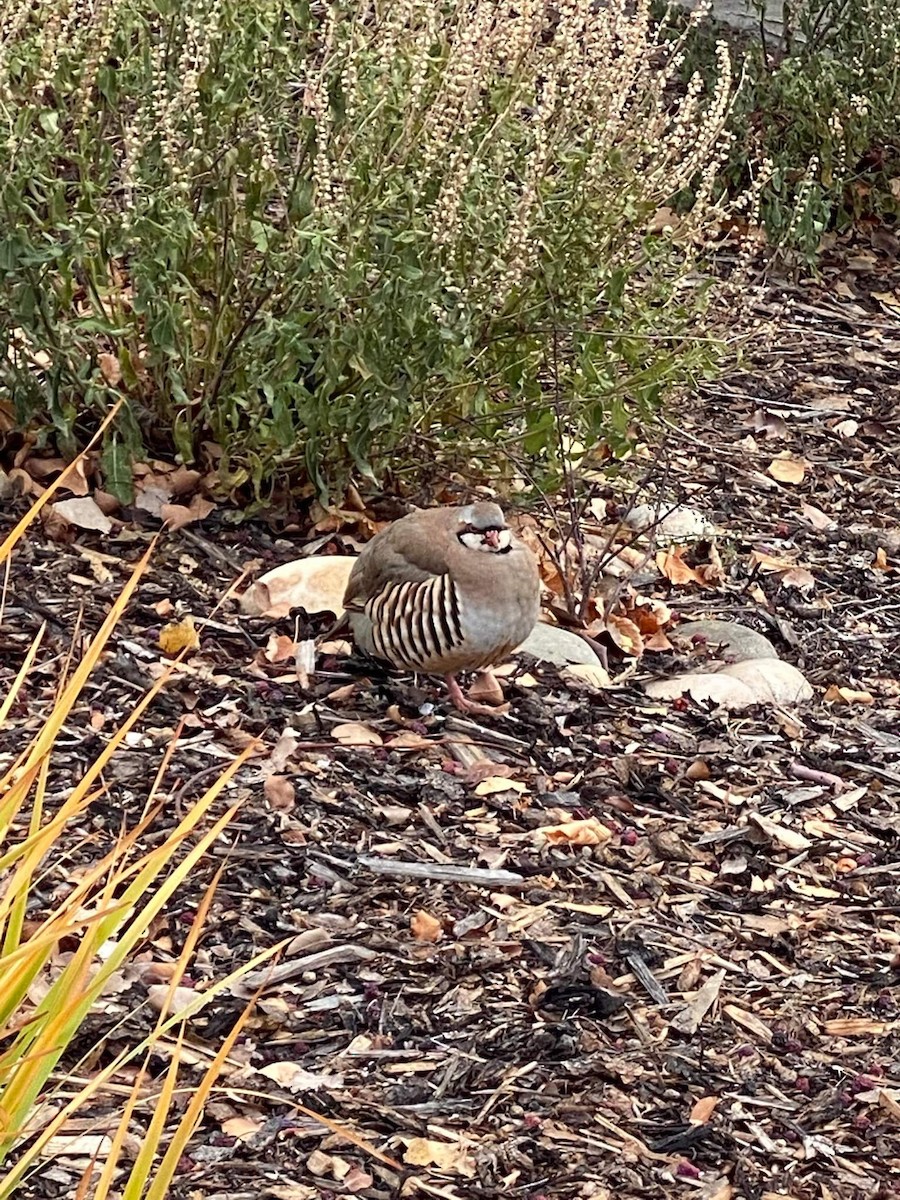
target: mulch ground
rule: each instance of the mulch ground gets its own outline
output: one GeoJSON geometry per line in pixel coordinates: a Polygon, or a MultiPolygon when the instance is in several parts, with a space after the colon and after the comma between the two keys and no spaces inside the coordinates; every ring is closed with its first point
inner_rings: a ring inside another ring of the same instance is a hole
{"type": "MultiPolygon", "coordinates": [[[[430,681],[368,675],[335,658],[301,690],[292,670],[263,656],[271,633],[309,633],[294,622],[247,618],[227,599],[105,780],[108,787],[35,898],[34,917],[139,817],[162,754],[185,721],[164,785],[169,800],[155,832],[169,827],[251,735],[265,747],[219,804],[243,795],[245,804],[208,864],[147,936],[146,963],[174,959],[214,869],[227,863],[191,978],[200,987],[286,937],[278,981],[264,991],[179,1169],[175,1198],[510,1197],[526,1200],[777,1200],[871,1200],[900,1192],[900,538],[900,277],[889,249],[857,237],[835,249],[818,282],[770,285],[754,305],[755,333],[740,366],[671,412],[654,448],[666,470],[649,484],[714,520],[725,579],[714,587],[675,586],[659,573],[643,587],[683,618],[718,616],[755,627],[810,679],[817,696],[797,710],[758,708],[739,713],[649,702],[640,683],[676,670],[672,654],[646,653],[621,687],[575,690],[551,668],[523,662],[538,686],[508,684],[509,716],[463,721],[430,681]],[[536,829],[594,815],[613,832],[604,846],[546,845],[536,829]],[[401,1163],[392,1169],[304,1112],[299,1103],[401,1163]],[[343,745],[332,731],[354,722],[371,745],[343,745]],[[769,464],[783,454],[804,464],[795,483],[769,464]]],[[[295,557],[303,541],[217,514],[165,538],[60,744],[49,802],[57,801],[159,669],[161,613],[208,615],[249,562],[258,570],[295,557]]],[[[37,529],[14,553],[0,628],[0,694],[42,621],[48,640],[23,703],[0,732],[0,765],[10,761],[45,715],[72,642],[94,632],[158,523],[138,512],[114,535],[54,544],[37,529]]],[[[74,1056],[100,1044],[80,1070],[85,1075],[153,1026],[145,980],[136,969],[90,1020],[74,1056]]],[[[188,1028],[198,1077],[246,1001],[218,996],[188,1028]]],[[[28,1180],[30,1197],[73,1196],[86,1161],[64,1156],[28,1180]]],[[[110,1129],[122,1089],[72,1123],[72,1132],[110,1129]]],[[[152,1113],[152,1090],[134,1118],[137,1135],[152,1113]]],[[[1,535],[23,509],[14,504],[0,518],[1,535]]]]}

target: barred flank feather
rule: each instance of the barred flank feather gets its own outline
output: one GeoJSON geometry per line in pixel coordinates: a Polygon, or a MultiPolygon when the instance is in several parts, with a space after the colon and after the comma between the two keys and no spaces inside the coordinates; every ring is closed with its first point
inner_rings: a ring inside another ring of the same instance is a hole
{"type": "Polygon", "coordinates": [[[377,655],[405,669],[427,671],[463,646],[464,641],[457,590],[448,575],[439,575],[427,581],[395,583],[384,588],[366,603],[365,612],[371,622],[373,643],[377,655]]]}

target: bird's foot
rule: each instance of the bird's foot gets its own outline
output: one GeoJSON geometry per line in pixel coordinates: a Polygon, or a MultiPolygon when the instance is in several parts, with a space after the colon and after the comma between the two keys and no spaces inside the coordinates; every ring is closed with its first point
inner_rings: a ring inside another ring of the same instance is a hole
{"type": "Polygon", "coordinates": [[[469,715],[495,716],[504,714],[509,711],[509,705],[504,704],[498,705],[482,704],[465,696],[454,674],[449,674],[445,677],[445,681],[451,701],[458,710],[469,715]]]}

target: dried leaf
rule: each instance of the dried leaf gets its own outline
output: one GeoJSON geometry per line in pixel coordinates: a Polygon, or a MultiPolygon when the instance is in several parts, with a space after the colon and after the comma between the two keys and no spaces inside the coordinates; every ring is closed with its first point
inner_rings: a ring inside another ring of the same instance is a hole
{"type": "Polygon", "coordinates": [[[97,359],[100,372],[105,382],[112,387],[116,387],[120,383],[122,378],[122,374],[120,362],[116,355],[109,353],[99,353],[97,359]]]}
{"type": "Polygon", "coordinates": [[[159,512],[160,517],[170,531],[174,531],[200,520],[205,519],[217,507],[212,501],[205,499],[199,495],[195,495],[192,499],[189,506],[169,503],[161,504],[159,512]]]}
{"type": "Polygon", "coordinates": [[[473,1178],[476,1173],[476,1162],[458,1143],[443,1142],[432,1139],[418,1137],[407,1140],[407,1149],[403,1156],[404,1163],[416,1166],[433,1166],[440,1170],[473,1178]]]}
{"type": "Polygon", "coordinates": [[[83,529],[96,531],[102,533],[109,533],[113,527],[113,522],[100,508],[92,497],[86,496],[51,503],[50,507],[55,514],[71,524],[83,529]]]}
{"type": "Polygon", "coordinates": [[[699,1098],[692,1107],[690,1113],[690,1123],[696,1125],[703,1125],[707,1124],[719,1102],[720,1097],[713,1095],[699,1098]]]}
{"type": "Polygon", "coordinates": [[[383,746],[383,740],[379,733],[361,722],[347,722],[335,726],[331,732],[331,736],[342,745],[359,747],[368,746],[383,746]]]}
{"type": "Polygon", "coordinates": [[[537,837],[552,845],[588,846],[605,844],[612,837],[611,830],[594,817],[585,819],[569,821],[557,825],[541,827],[535,831],[537,837]]]}
{"type": "MultiPolygon", "coordinates": [[[[474,789],[474,794],[480,797],[497,794],[508,791],[512,791],[525,794],[528,790],[528,786],[523,782],[509,778],[493,773],[488,777],[481,780],[474,789]]],[[[485,764],[486,769],[496,772],[497,768],[496,763],[485,764]]]]}
{"type": "Polygon", "coordinates": [[[796,459],[788,455],[778,457],[772,460],[767,469],[769,474],[780,483],[798,484],[803,482],[809,464],[805,460],[796,459]]]}
{"type": "Polygon", "coordinates": [[[163,653],[170,657],[175,657],[185,649],[197,650],[200,645],[199,636],[195,628],[193,617],[189,614],[179,621],[166,624],[162,629],[159,636],[159,646],[163,653]]]}
{"type": "Polygon", "coordinates": [[[264,654],[265,659],[272,664],[292,660],[295,654],[297,645],[294,639],[286,635],[270,634],[264,654]]]}
{"type": "Polygon", "coordinates": [[[504,705],[505,699],[501,686],[491,671],[483,671],[478,674],[466,693],[468,698],[473,701],[496,706],[504,705]]]}
{"type": "Polygon", "coordinates": [[[263,784],[263,789],[266,799],[273,810],[284,812],[292,811],[295,806],[295,799],[296,795],[294,785],[288,776],[273,774],[266,777],[263,784]]]}
{"type": "Polygon", "coordinates": [[[435,943],[443,937],[443,927],[439,920],[425,910],[419,910],[413,914],[410,920],[410,929],[415,939],[422,942],[435,943]]]}
{"type": "Polygon", "coordinates": [[[891,1032],[895,1028],[896,1022],[881,1021],[863,1017],[857,1018],[838,1018],[825,1021],[823,1027],[826,1034],[830,1036],[843,1037],[874,1036],[883,1036],[891,1032]]]}
{"type": "Polygon", "coordinates": [[[870,692],[853,689],[832,684],[825,692],[824,698],[825,702],[834,703],[872,705],[876,701],[870,692]]]}

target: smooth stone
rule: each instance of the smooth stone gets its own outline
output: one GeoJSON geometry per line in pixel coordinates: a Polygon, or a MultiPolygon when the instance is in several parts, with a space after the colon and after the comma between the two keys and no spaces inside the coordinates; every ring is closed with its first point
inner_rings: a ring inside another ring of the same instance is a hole
{"type": "Polygon", "coordinates": [[[813,698],[813,689],[800,671],[791,664],[772,658],[732,664],[719,671],[704,673],[691,673],[648,683],[644,690],[651,699],[673,700],[688,693],[698,703],[709,702],[733,710],[739,710],[755,704],[779,706],[799,703],[813,698]]]}
{"type": "Polygon", "coordinates": [[[768,638],[754,630],[741,624],[717,619],[701,619],[677,625],[668,635],[673,642],[690,642],[695,636],[703,636],[710,651],[715,651],[723,661],[734,663],[762,659],[777,659],[778,655],[768,638]]]}
{"type": "Polygon", "coordinates": [[[518,648],[518,652],[523,652],[533,655],[536,659],[562,667],[574,664],[601,665],[597,655],[584,639],[566,629],[539,622],[524,643],[518,648]]]}

